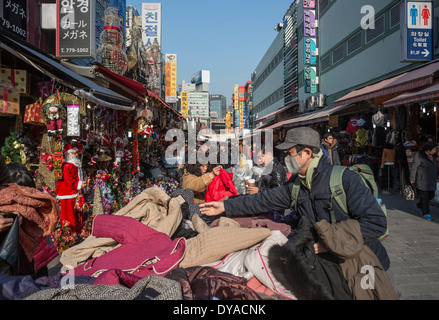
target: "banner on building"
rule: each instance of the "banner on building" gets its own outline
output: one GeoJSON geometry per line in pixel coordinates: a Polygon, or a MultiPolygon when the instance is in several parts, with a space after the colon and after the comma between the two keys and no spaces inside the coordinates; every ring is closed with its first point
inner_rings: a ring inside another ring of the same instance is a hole
{"type": "Polygon", "coordinates": [[[316,37],[317,23],[316,17],[315,14],[315,10],[304,10],[304,36],[307,37],[316,37]]]}
{"type": "Polygon", "coordinates": [[[157,39],[158,44],[161,46],[161,3],[142,3],[142,14],[143,42],[145,46],[153,45],[154,39],[157,39]]]}
{"type": "Polygon", "coordinates": [[[178,101],[177,94],[177,54],[166,54],[165,57],[165,103],[175,103],[178,101]]]}
{"type": "Polygon", "coordinates": [[[304,8],[313,9],[315,8],[315,0],[303,0],[303,6],[304,8]]]}
{"type": "Polygon", "coordinates": [[[57,0],[57,16],[56,39],[56,56],[62,58],[89,58],[91,59],[95,57],[96,42],[95,33],[96,32],[95,25],[96,18],[95,7],[95,1],[57,0]]]}
{"type": "Polygon", "coordinates": [[[235,110],[239,110],[239,85],[236,84],[234,88],[234,108],[235,110]]]}
{"type": "Polygon", "coordinates": [[[317,86],[318,82],[317,71],[316,67],[305,67],[304,74],[305,93],[317,93],[317,86]]]}
{"type": "Polygon", "coordinates": [[[317,64],[317,58],[318,52],[316,39],[314,38],[305,38],[304,45],[304,64],[307,65],[313,65],[313,66],[317,64]]]}
{"type": "Polygon", "coordinates": [[[188,118],[189,113],[188,112],[189,106],[188,93],[187,91],[183,91],[182,93],[181,91],[181,113],[184,118],[188,118]]]}

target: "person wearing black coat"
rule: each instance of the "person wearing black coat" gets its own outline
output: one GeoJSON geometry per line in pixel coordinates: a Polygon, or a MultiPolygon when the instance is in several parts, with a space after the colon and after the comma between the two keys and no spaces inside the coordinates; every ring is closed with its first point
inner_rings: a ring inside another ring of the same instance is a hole
{"type": "MultiPolygon", "coordinates": [[[[365,244],[375,253],[386,271],[390,268],[390,260],[386,251],[379,238],[387,231],[387,218],[370,190],[364,183],[360,175],[347,169],[343,174],[343,186],[346,193],[347,203],[351,216],[346,215],[331,196],[329,183],[332,166],[327,158],[320,149],[320,138],[318,133],[311,128],[303,127],[289,130],[283,143],[275,148],[288,150],[289,156],[285,160],[288,169],[293,175],[286,184],[264,192],[243,197],[230,198],[223,202],[217,202],[207,203],[200,206],[201,213],[208,215],[218,215],[224,213],[228,216],[253,215],[269,212],[274,210],[279,211],[291,208],[291,196],[295,179],[301,179],[300,190],[298,196],[296,214],[300,217],[307,217],[313,226],[316,222],[323,220],[331,221],[330,204],[332,206],[336,222],[351,218],[356,219],[359,223],[365,244]]],[[[316,253],[326,252],[320,244],[316,242],[315,247],[316,253]]]]}
{"type": "Polygon", "coordinates": [[[416,206],[420,211],[424,218],[431,221],[433,219],[430,213],[430,201],[434,198],[437,185],[437,143],[429,141],[424,144],[423,149],[416,155],[410,169],[410,181],[412,185],[414,185],[420,199],[416,206]]]}
{"type": "Polygon", "coordinates": [[[248,194],[253,194],[277,187],[285,183],[287,179],[287,175],[283,166],[273,155],[273,153],[268,150],[266,150],[264,145],[258,153],[258,158],[261,159],[261,165],[265,168],[260,178],[256,183],[256,187],[248,187],[248,194]]]}

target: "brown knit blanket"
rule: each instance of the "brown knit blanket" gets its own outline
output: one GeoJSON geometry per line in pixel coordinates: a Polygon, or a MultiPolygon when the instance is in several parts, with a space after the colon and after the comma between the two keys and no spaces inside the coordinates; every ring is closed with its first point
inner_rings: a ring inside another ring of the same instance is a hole
{"type": "Polygon", "coordinates": [[[20,243],[30,261],[39,244],[38,239],[50,234],[54,229],[57,223],[60,211],[60,207],[56,199],[49,195],[36,189],[14,184],[9,184],[5,185],[0,185],[0,212],[7,213],[20,214],[23,218],[20,227],[20,243]]]}

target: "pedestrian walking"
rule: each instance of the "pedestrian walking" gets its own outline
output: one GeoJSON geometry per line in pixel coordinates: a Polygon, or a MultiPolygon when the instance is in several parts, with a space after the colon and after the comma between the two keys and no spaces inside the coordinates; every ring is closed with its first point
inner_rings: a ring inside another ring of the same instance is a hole
{"type": "Polygon", "coordinates": [[[430,201],[434,198],[437,185],[437,143],[432,141],[427,141],[424,145],[422,150],[415,156],[410,171],[410,182],[414,186],[419,197],[419,201],[416,205],[423,217],[428,220],[432,221],[433,219],[430,213],[430,201]]]}
{"type": "Polygon", "coordinates": [[[333,134],[331,133],[324,133],[322,141],[321,148],[323,152],[328,158],[333,165],[341,165],[341,160],[339,160],[344,158],[344,152],[340,155],[338,140],[334,138],[333,134]]]}

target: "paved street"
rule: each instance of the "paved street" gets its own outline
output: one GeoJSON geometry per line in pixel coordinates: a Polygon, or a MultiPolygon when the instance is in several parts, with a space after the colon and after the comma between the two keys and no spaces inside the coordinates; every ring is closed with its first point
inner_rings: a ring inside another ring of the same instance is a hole
{"type": "Polygon", "coordinates": [[[395,281],[404,300],[439,300],[439,207],[431,206],[431,213],[436,221],[427,221],[416,211],[415,206],[416,201],[408,201],[401,195],[395,194],[393,195],[380,195],[387,207],[390,235],[383,243],[387,250],[391,260],[391,269],[393,273],[395,281]]]}

